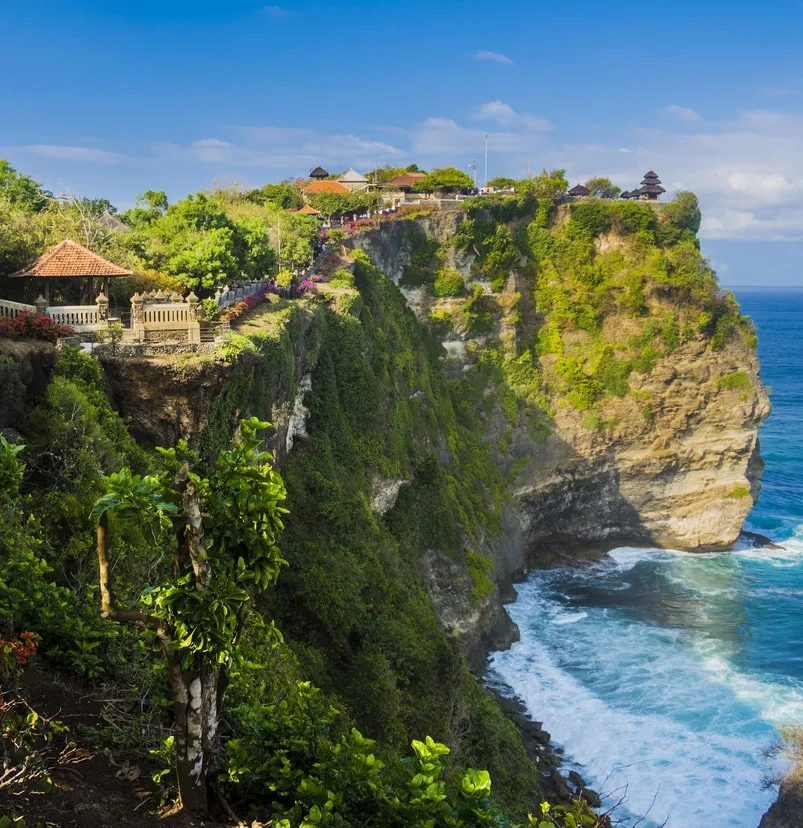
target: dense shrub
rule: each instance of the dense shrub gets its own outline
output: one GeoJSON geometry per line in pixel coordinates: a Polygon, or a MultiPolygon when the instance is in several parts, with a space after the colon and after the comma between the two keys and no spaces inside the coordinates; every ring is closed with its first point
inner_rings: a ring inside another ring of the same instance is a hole
{"type": "Polygon", "coordinates": [[[15,318],[0,317],[0,336],[12,338],[29,338],[55,342],[60,337],[74,336],[75,331],[69,327],[56,323],[50,316],[29,311],[23,311],[15,318]]]}
{"type": "Polygon", "coordinates": [[[432,289],[433,294],[438,297],[450,297],[459,296],[465,293],[465,284],[461,275],[456,270],[442,269],[438,273],[435,279],[432,289]]]}

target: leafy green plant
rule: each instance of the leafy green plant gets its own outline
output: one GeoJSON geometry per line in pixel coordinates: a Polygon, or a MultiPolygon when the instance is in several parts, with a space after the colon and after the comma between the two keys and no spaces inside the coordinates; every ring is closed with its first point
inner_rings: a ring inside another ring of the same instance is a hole
{"type": "MultiPolygon", "coordinates": [[[[255,418],[240,421],[240,439],[220,454],[211,468],[204,466],[183,440],[173,449],[159,449],[163,470],[157,475],[136,476],[127,468],[107,477],[107,493],[97,500],[91,517],[98,522],[97,549],[102,617],[150,630],[159,642],[169,673],[176,714],[176,764],[179,788],[185,809],[206,813],[208,776],[211,771],[228,672],[238,653],[238,645],[254,596],[274,583],[284,562],[274,541],[283,524],[285,490],[281,478],[273,471],[270,454],[258,450],[262,440],[256,434],[270,425],[255,418]],[[161,583],[143,590],[140,610],[120,609],[112,595],[109,572],[109,517],[113,512],[119,520],[149,524],[155,535],[174,536],[174,572],[161,583]]],[[[276,640],[279,634],[271,624],[263,626],[263,634],[276,640]]]]}
{"type": "Polygon", "coordinates": [[[433,294],[438,297],[451,297],[463,295],[465,292],[465,284],[461,275],[455,270],[447,269],[443,269],[438,272],[435,278],[432,289],[433,294]]]}

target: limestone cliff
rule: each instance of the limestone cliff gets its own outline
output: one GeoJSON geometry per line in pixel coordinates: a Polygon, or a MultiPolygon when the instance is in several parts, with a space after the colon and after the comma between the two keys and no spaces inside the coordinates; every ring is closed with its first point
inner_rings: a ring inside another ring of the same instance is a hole
{"type": "MultiPolygon", "coordinates": [[[[515,598],[511,583],[529,567],[543,565],[562,553],[590,554],[618,543],[653,544],[689,550],[726,549],[735,541],[759,490],[762,468],[756,432],[770,410],[748,324],[719,291],[688,235],[669,239],[653,209],[634,205],[637,210],[586,233],[569,207],[559,208],[547,222],[514,216],[501,222],[485,215],[444,210],[412,221],[388,223],[353,240],[401,290],[420,325],[412,338],[435,334],[441,343],[440,370],[482,429],[480,439],[494,461],[499,479],[491,488],[488,469],[475,483],[465,468],[459,485],[491,504],[492,526],[479,526],[459,542],[476,555],[475,564],[420,541],[415,566],[442,625],[478,666],[488,646],[508,643],[517,633],[498,602],[515,598]],[[487,591],[482,561],[491,561],[496,590],[487,591]],[[443,274],[458,288],[441,289],[443,274]]],[[[309,413],[323,375],[320,342],[325,325],[314,301],[298,308],[281,334],[283,356],[251,350],[232,360],[106,360],[115,398],[137,434],[151,443],[170,443],[181,436],[209,449],[226,438],[241,413],[256,413],[277,425],[270,443],[281,459],[329,424],[309,413]]],[[[378,457],[365,471],[365,502],[376,516],[391,522],[413,497],[422,475],[405,460],[378,457]]],[[[410,436],[418,453],[433,452],[445,472],[463,462],[428,413],[426,431],[410,436]]],[[[419,378],[414,381],[402,420],[433,405],[419,378]]],[[[378,312],[377,297],[366,294],[370,306],[360,321],[371,326],[378,312]]],[[[376,369],[375,345],[365,342],[360,356],[376,369]]],[[[379,408],[392,407],[391,400],[375,398],[379,408]]],[[[390,445],[402,438],[395,434],[381,437],[390,445]]]]}
{"type": "MultiPolygon", "coordinates": [[[[698,551],[726,549],[733,544],[759,492],[762,466],[758,448],[758,428],[771,410],[748,329],[737,325],[716,343],[699,329],[700,317],[730,300],[712,287],[704,302],[700,291],[670,290],[649,277],[649,267],[660,270],[680,246],[667,245],[668,253],[633,241],[614,227],[597,237],[588,253],[589,267],[605,268],[609,284],[593,325],[559,319],[554,306],[574,300],[590,287],[560,270],[559,254],[540,261],[520,245],[502,285],[491,286],[481,253],[454,250],[462,221],[478,222],[453,211],[418,220],[416,228],[438,243],[432,269],[452,268],[462,276],[472,299],[433,295],[432,285],[411,286],[408,277],[416,236],[398,222],[356,239],[355,244],[377,260],[399,283],[422,324],[438,330],[445,348],[444,368],[451,377],[467,377],[480,370],[491,352],[504,375],[488,381],[483,394],[497,403],[487,408],[487,435],[502,468],[519,467],[511,485],[512,513],[508,526],[521,542],[518,554],[508,555],[501,569],[520,569],[545,563],[557,552],[625,543],[648,544],[698,551]],[[632,312],[615,298],[633,288],[632,272],[640,266],[641,304],[632,312]],[[479,297],[491,319],[479,332],[473,331],[465,309],[479,297]],[[541,408],[546,429],[532,429],[534,408],[541,408]],[[557,343],[539,348],[551,326],[557,343]],[[510,412],[511,391],[522,405],[510,412]],[[656,326],[672,324],[663,334],[656,326]]],[[[568,207],[559,209],[549,231],[553,237],[573,219],[568,207]]],[[[700,279],[711,278],[700,259],[700,279]]]]}

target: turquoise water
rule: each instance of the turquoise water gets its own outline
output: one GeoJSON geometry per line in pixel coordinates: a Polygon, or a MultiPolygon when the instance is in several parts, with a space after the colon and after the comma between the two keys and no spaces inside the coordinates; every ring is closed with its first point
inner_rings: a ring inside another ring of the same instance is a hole
{"type": "Polygon", "coordinates": [[[775,770],[763,752],[777,739],[777,727],[803,722],[803,342],[803,292],[738,291],[737,298],[758,326],[762,377],[771,390],[774,411],[759,435],[765,463],[764,488],[746,527],[785,546],[780,550],[741,547],[727,554],[695,555],[651,549],[618,548],[602,563],[532,573],[510,610],[521,631],[521,641],[509,651],[492,656],[489,677],[512,688],[566,752],[567,766],[580,761],[586,780],[612,803],[625,794],[625,804],[616,812],[629,824],[646,815],[640,826],[667,824],[671,828],[756,827],[777,792],[764,781],[775,770]]]}

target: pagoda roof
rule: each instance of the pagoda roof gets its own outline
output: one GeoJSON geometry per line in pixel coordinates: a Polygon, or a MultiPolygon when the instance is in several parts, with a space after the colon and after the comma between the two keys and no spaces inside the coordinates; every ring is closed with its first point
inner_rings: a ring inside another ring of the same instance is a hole
{"type": "Polygon", "coordinates": [[[338,181],[326,180],[315,181],[306,185],[304,188],[303,193],[307,195],[312,195],[321,193],[338,194],[350,194],[350,190],[338,181]]]}
{"type": "Polygon", "coordinates": [[[329,174],[323,167],[318,166],[310,172],[309,177],[317,179],[323,179],[328,178],[329,174]]]}
{"type": "Polygon", "coordinates": [[[74,278],[130,276],[133,272],[114,264],[106,259],[68,238],[41,256],[29,267],[11,275],[11,278],[74,278]]]}
{"type": "Polygon", "coordinates": [[[337,178],[339,182],[354,183],[368,183],[368,179],[357,172],[352,168],[350,168],[337,178]]]}
{"type": "Polygon", "coordinates": [[[632,192],[625,190],[620,193],[620,197],[624,199],[628,199],[632,196],[632,192]]]}
{"type": "Polygon", "coordinates": [[[660,178],[654,171],[651,170],[644,174],[643,181],[642,183],[661,183],[660,178]]]}
{"type": "Polygon", "coordinates": [[[650,182],[641,187],[635,192],[638,194],[659,194],[667,192],[660,184],[650,182]]]}
{"type": "Polygon", "coordinates": [[[582,184],[577,184],[572,188],[568,191],[568,195],[573,196],[587,196],[590,194],[590,190],[582,184]]]}

